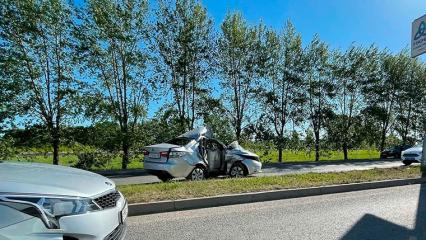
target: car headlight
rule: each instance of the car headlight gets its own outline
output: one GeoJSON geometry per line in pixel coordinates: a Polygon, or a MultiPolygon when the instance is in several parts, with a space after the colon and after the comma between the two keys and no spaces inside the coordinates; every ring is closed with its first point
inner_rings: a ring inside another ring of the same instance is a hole
{"type": "Polygon", "coordinates": [[[41,207],[48,216],[58,219],[63,216],[75,215],[87,213],[87,212],[100,210],[100,208],[94,203],[92,199],[87,198],[57,197],[37,197],[15,196],[6,198],[13,200],[17,200],[34,203],[41,207]]]}

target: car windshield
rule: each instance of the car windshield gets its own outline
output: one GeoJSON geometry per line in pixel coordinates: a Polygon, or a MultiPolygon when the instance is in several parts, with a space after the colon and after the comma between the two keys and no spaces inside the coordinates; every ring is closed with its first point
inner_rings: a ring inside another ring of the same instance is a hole
{"type": "Polygon", "coordinates": [[[192,139],[187,138],[183,137],[177,137],[179,138],[175,138],[167,141],[166,143],[167,143],[180,146],[184,146],[188,144],[192,139]]]}

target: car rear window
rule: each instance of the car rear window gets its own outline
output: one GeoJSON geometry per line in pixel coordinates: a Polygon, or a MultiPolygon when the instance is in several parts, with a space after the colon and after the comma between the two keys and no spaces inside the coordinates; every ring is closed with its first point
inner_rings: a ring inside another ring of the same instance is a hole
{"type": "Polygon", "coordinates": [[[180,137],[176,138],[170,140],[165,143],[167,143],[180,146],[184,146],[189,143],[192,139],[180,137]]]}

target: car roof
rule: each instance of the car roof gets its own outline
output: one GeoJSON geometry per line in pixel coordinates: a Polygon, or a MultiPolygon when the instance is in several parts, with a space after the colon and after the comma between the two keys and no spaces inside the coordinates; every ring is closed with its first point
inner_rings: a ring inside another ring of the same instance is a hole
{"type": "Polygon", "coordinates": [[[212,138],[213,136],[213,135],[212,131],[208,128],[203,126],[192,130],[178,136],[178,138],[179,138],[183,137],[181,138],[197,139],[203,136],[207,138],[212,138]]]}

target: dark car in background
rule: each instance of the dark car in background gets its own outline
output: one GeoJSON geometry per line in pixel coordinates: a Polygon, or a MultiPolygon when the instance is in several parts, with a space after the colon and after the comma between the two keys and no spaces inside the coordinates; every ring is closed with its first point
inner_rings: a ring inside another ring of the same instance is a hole
{"type": "Polygon", "coordinates": [[[399,146],[395,146],[384,149],[380,154],[380,158],[382,159],[391,158],[400,159],[401,157],[401,152],[411,147],[410,145],[397,145],[399,146]]]}

